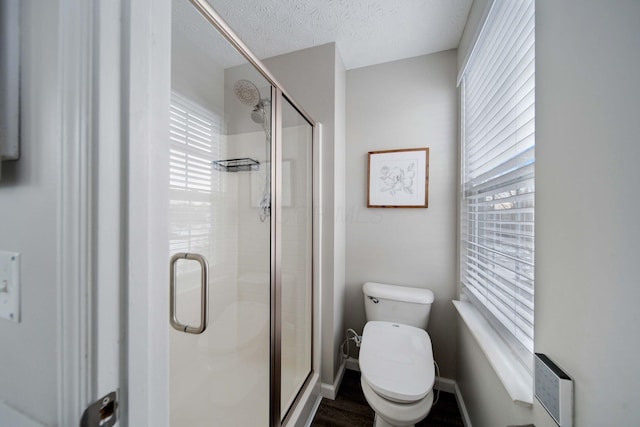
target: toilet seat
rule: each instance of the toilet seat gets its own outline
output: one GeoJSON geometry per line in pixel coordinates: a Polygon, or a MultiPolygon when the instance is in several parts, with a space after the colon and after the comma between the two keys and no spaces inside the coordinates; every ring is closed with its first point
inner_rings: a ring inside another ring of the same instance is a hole
{"type": "Polygon", "coordinates": [[[432,348],[429,336],[424,330],[410,326],[391,322],[377,321],[370,321],[364,326],[359,361],[362,376],[372,390],[381,396],[392,401],[403,403],[415,402],[422,399],[432,391],[435,379],[432,348]]]}
{"type": "MultiPolygon", "coordinates": [[[[379,395],[371,389],[370,385],[361,376],[361,387],[366,400],[375,411],[377,417],[381,417],[386,423],[386,425],[397,426],[413,426],[425,418],[432,408],[434,397],[433,392],[428,393],[426,397],[415,402],[407,403],[400,403],[394,402],[379,395]]],[[[375,422],[374,427],[379,425],[384,423],[375,422]]]]}

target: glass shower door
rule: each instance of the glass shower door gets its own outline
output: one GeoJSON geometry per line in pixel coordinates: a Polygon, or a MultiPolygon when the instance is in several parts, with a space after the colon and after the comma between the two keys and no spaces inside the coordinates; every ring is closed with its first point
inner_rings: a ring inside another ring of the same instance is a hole
{"type": "Polygon", "coordinates": [[[225,426],[269,426],[270,361],[271,245],[271,84],[243,58],[187,0],[174,0],[172,30],[172,93],[170,117],[169,248],[168,259],[173,257],[172,307],[175,311],[170,334],[170,425],[174,427],[225,426]]]}
{"type": "Polygon", "coordinates": [[[278,426],[289,414],[312,372],[312,260],[313,126],[280,89],[272,86],[273,78],[248,61],[215,28],[227,31],[201,3],[202,14],[210,14],[211,23],[187,0],[173,0],[172,21],[170,136],[168,143],[170,162],[168,230],[169,235],[167,259],[171,259],[170,310],[170,426],[278,426]]]}

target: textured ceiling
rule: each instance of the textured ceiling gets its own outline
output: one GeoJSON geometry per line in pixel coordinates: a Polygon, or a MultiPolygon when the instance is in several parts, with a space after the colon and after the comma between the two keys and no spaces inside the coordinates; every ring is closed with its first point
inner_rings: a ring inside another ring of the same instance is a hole
{"type": "Polygon", "coordinates": [[[471,4],[473,0],[207,0],[252,51],[261,59],[335,41],[347,69],[355,68],[432,53],[457,47],[471,4]]]}

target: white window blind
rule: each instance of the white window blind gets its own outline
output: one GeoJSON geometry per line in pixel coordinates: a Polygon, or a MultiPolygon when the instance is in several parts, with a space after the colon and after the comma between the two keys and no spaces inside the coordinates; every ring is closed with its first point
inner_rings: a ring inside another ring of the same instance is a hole
{"type": "Polygon", "coordinates": [[[179,252],[193,252],[203,254],[210,260],[214,260],[214,233],[216,225],[216,217],[213,204],[213,194],[221,191],[220,174],[214,171],[212,161],[221,159],[220,128],[221,121],[218,116],[190,101],[173,91],[171,98],[170,113],[170,155],[169,159],[170,173],[169,177],[170,193],[169,221],[170,231],[170,248],[171,254],[179,252]]]}
{"type": "Polygon", "coordinates": [[[535,87],[534,0],[495,0],[462,77],[462,179],[460,275],[464,294],[481,309],[485,316],[519,348],[521,355],[533,352],[534,300],[534,237],[535,87]]]}

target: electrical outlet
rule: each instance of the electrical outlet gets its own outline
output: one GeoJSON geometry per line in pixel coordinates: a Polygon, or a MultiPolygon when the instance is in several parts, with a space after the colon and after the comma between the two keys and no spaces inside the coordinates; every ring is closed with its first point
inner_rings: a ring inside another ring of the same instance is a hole
{"type": "Polygon", "coordinates": [[[573,415],[573,383],[570,377],[544,354],[539,353],[535,353],[535,396],[555,421],[561,427],[572,427],[573,415]]]}

